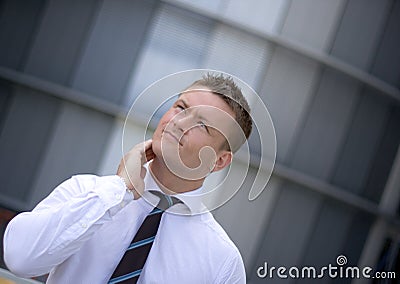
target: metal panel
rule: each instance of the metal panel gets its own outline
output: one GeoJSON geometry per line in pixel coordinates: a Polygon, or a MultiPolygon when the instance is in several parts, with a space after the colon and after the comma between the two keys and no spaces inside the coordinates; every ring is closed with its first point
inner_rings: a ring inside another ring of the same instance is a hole
{"type": "Polygon", "coordinates": [[[0,136],[2,131],[9,108],[10,103],[11,105],[12,97],[12,88],[11,84],[7,81],[1,80],[0,78],[0,136]]]}
{"type": "MultiPolygon", "coordinates": [[[[221,224],[228,234],[239,248],[243,258],[247,272],[253,271],[254,261],[259,252],[258,250],[262,242],[266,241],[264,234],[265,228],[271,216],[274,205],[279,194],[278,190],[282,182],[279,178],[272,177],[263,193],[255,200],[249,202],[248,195],[256,174],[257,169],[249,168],[248,174],[243,184],[235,196],[213,213],[215,217],[221,224]]],[[[243,181],[233,179],[224,181],[224,188],[233,188],[243,181]]],[[[245,170],[244,165],[238,164],[233,166],[230,170],[234,172],[238,171],[240,173],[245,170]]],[[[234,173],[231,177],[235,177],[234,173]]]]}
{"type": "Polygon", "coordinates": [[[398,150],[400,139],[400,133],[399,129],[400,121],[400,107],[393,106],[390,110],[388,121],[378,149],[376,150],[373,165],[369,171],[368,179],[363,190],[363,196],[378,203],[381,197],[395,157],[398,150]]]}
{"type": "Polygon", "coordinates": [[[72,86],[76,88],[116,103],[120,102],[122,98],[125,86],[127,82],[137,54],[140,48],[155,5],[156,1],[108,0],[104,1],[79,65],[74,76],[72,86]]]}
{"type": "MultiPolygon", "coordinates": [[[[272,214],[272,218],[267,229],[264,233],[264,242],[260,248],[256,260],[256,264],[253,268],[254,270],[248,271],[250,275],[252,283],[265,283],[265,279],[257,278],[255,270],[259,265],[263,265],[265,261],[271,266],[286,266],[284,267],[298,266],[301,262],[302,253],[309,239],[318,213],[321,196],[308,190],[294,184],[284,183],[279,197],[272,214]]],[[[277,283],[280,279],[268,279],[268,283],[277,283]]],[[[289,279],[283,279],[284,283],[291,283],[289,279]]]]}
{"type": "Polygon", "coordinates": [[[354,213],[352,223],[349,230],[347,232],[347,236],[344,243],[342,248],[342,252],[351,262],[351,264],[356,265],[363,249],[365,242],[370,231],[370,229],[373,219],[373,217],[362,212],[359,212],[355,214],[354,213]]]}
{"type": "Polygon", "coordinates": [[[249,0],[245,1],[239,0],[230,0],[226,9],[222,15],[233,21],[238,22],[243,25],[248,26],[264,33],[279,33],[281,29],[283,21],[287,11],[290,1],[286,0],[266,0],[262,1],[256,0],[249,0]]]}
{"type": "MultiPolygon", "coordinates": [[[[196,68],[199,68],[203,60],[204,54],[208,44],[213,22],[206,18],[184,10],[165,5],[159,7],[154,19],[142,52],[135,67],[135,71],[130,81],[127,96],[125,100],[125,105],[130,105],[141,92],[151,84],[165,76],[179,71],[196,68]]],[[[155,109],[146,109],[145,105],[143,111],[147,113],[152,113],[155,109]]]]}
{"type": "Polygon", "coordinates": [[[55,122],[53,118],[56,114],[59,101],[56,99],[25,88],[16,88],[15,94],[0,138],[0,156],[2,157],[0,161],[0,170],[1,195],[14,199],[18,202],[27,202],[34,178],[41,160],[41,156],[45,150],[49,133],[52,129],[55,122]]]}
{"type": "Polygon", "coordinates": [[[349,0],[344,13],[335,41],[331,51],[332,55],[341,59],[344,61],[362,69],[368,69],[374,56],[378,42],[380,39],[389,9],[391,0],[383,0],[379,1],[373,0],[349,0]]]}
{"type": "Polygon", "coordinates": [[[359,89],[359,84],[350,78],[335,71],[326,69],[322,77],[314,99],[307,113],[307,119],[297,141],[294,142],[295,148],[290,164],[294,168],[318,178],[327,179],[331,175],[341,146],[347,134],[347,130],[352,117],[352,112],[357,102],[357,96],[355,95],[359,89]]]}
{"type": "Polygon", "coordinates": [[[400,89],[400,34],[399,30],[400,24],[400,1],[394,1],[390,16],[386,27],[385,32],[380,45],[371,73],[391,84],[396,86],[400,89]]]}
{"type": "Polygon", "coordinates": [[[318,215],[318,219],[314,226],[314,230],[308,241],[308,245],[304,247],[305,255],[303,260],[303,264],[309,266],[311,265],[317,268],[328,265],[329,263],[336,264],[336,257],[343,253],[342,248],[346,241],[348,231],[352,225],[353,219],[355,212],[350,208],[342,204],[341,204],[328,200],[324,202],[324,203],[318,215]],[[329,233],[329,238],[323,237],[328,233],[329,233]]]}
{"type": "Polygon", "coordinates": [[[23,66],[24,57],[27,53],[30,47],[30,42],[35,34],[34,33],[35,28],[40,16],[45,1],[41,0],[34,0],[30,1],[20,0],[6,0],[1,2],[0,9],[0,65],[15,69],[19,69],[23,66]]]}
{"type": "Polygon", "coordinates": [[[67,84],[72,69],[74,65],[89,28],[98,0],[83,1],[75,0],[71,1],[57,0],[50,0],[47,6],[37,34],[24,70],[26,72],[51,81],[62,84],[67,84]]]}
{"type": "Polygon", "coordinates": [[[271,56],[272,48],[267,42],[259,38],[231,28],[224,25],[218,25],[214,31],[212,38],[210,39],[209,48],[203,64],[204,67],[219,70],[230,73],[238,77],[250,85],[253,89],[257,89],[260,84],[261,75],[266,67],[271,56]],[[246,65],[242,63],[246,61],[246,65]]]}
{"type": "MultiPolygon", "coordinates": [[[[372,162],[373,166],[369,169],[368,176],[368,181],[364,184],[363,195],[377,202],[379,201],[392,165],[399,144],[400,134],[399,128],[400,122],[400,107],[394,102],[389,101],[390,105],[386,111],[388,116],[388,120],[386,124],[385,131],[380,142],[379,148],[377,148],[372,162]]],[[[397,29],[400,25],[400,1],[393,1],[393,5],[391,11],[382,40],[371,71],[376,76],[394,85],[400,86],[400,34],[397,29]]],[[[374,92],[374,96],[379,96],[383,100],[381,94],[374,92]]]]}
{"type": "MultiPolygon", "coordinates": [[[[331,202],[327,202],[323,207],[313,233],[310,238],[309,246],[305,247],[306,256],[303,262],[303,266],[312,266],[317,268],[317,272],[322,266],[335,265],[336,259],[339,255],[344,255],[348,261],[347,266],[356,266],[371,224],[371,216],[357,212],[342,205],[331,202]],[[329,239],[320,237],[329,231],[329,239]]],[[[333,279],[327,276],[323,278],[319,282],[328,283],[350,283],[352,279],[333,279]]],[[[295,283],[309,283],[310,279],[300,279],[295,283]]]]}
{"type": "Polygon", "coordinates": [[[60,113],[55,131],[44,154],[42,166],[40,168],[32,190],[31,207],[32,207],[52,190],[57,185],[74,174],[89,173],[96,173],[99,162],[103,154],[104,147],[109,136],[113,120],[110,116],[76,105],[65,103],[60,113]]]}
{"type": "Polygon", "coordinates": [[[320,50],[327,50],[331,45],[332,38],[333,34],[336,30],[337,22],[341,13],[346,0],[332,1],[308,0],[297,0],[292,2],[282,30],[282,35],[286,36],[291,39],[302,43],[320,50]]]}
{"type": "Polygon", "coordinates": [[[368,176],[370,167],[372,166],[373,158],[376,152],[387,121],[388,111],[387,101],[382,100],[382,97],[377,96],[368,92],[368,89],[364,94],[359,106],[354,115],[354,119],[349,129],[348,137],[341,154],[337,166],[332,182],[354,193],[360,194],[368,176]]]}
{"type": "Polygon", "coordinates": [[[260,91],[260,95],[267,106],[270,112],[276,130],[277,142],[277,161],[282,162],[287,159],[289,150],[294,136],[300,125],[306,112],[318,73],[318,65],[313,61],[309,60],[283,48],[276,48],[269,65],[264,83],[260,91]]]}
{"type": "Polygon", "coordinates": [[[175,2],[181,3],[185,5],[190,5],[194,9],[198,10],[198,9],[213,13],[218,13],[218,11],[220,11],[222,6],[226,4],[224,3],[230,0],[198,0],[194,1],[188,0],[171,0],[168,2],[177,3],[175,2]]]}

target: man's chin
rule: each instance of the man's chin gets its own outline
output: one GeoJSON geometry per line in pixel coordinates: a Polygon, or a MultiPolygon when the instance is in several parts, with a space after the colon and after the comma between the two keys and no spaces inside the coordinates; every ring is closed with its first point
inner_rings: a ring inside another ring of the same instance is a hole
{"type": "Polygon", "coordinates": [[[163,148],[161,145],[161,141],[158,140],[154,141],[153,139],[153,142],[152,149],[155,156],[155,158],[157,158],[164,162],[165,162],[165,159],[168,159],[169,162],[180,162],[175,160],[178,159],[179,161],[179,155],[178,157],[174,157],[177,155],[172,155],[172,150],[174,146],[169,143],[163,143],[163,148]]]}

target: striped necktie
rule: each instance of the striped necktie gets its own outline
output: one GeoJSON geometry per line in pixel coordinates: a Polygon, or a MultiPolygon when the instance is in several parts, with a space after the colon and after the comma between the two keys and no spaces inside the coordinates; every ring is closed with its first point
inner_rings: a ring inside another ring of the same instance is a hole
{"type": "Polygon", "coordinates": [[[119,263],[109,281],[109,284],[119,283],[124,284],[137,282],[146,261],[159,227],[162,215],[166,209],[173,205],[182,202],[175,198],[169,196],[157,191],[150,191],[152,193],[160,198],[158,205],[148,214],[119,263]]]}

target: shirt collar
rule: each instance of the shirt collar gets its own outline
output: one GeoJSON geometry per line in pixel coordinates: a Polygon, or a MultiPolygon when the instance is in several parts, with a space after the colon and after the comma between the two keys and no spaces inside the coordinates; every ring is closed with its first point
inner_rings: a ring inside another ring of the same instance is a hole
{"type": "MultiPolygon", "coordinates": [[[[188,192],[171,195],[183,202],[173,206],[166,210],[167,212],[184,215],[193,215],[203,213],[208,210],[202,201],[202,197],[204,190],[203,186],[199,188],[188,192]]],[[[151,190],[162,192],[162,191],[152,176],[148,168],[148,164],[144,165],[147,171],[144,181],[145,187],[143,197],[146,201],[152,204],[156,204],[158,202],[159,198],[153,194],[150,193],[151,190]]]]}

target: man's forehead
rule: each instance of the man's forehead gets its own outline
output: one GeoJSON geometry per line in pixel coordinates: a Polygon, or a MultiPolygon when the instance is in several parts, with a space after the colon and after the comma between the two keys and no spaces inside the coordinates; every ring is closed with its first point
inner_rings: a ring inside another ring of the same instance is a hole
{"type": "Polygon", "coordinates": [[[235,120],[233,114],[229,112],[229,109],[211,104],[203,103],[205,104],[193,104],[188,102],[184,99],[179,99],[177,102],[178,104],[181,103],[185,106],[186,111],[191,113],[195,117],[200,120],[214,126],[222,123],[226,124],[229,121],[235,120]]]}
{"type": "MultiPolygon", "coordinates": [[[[224,100],[221,95],[216,94],[212,91],[207,89],[189,89],[182,92],[177,100],[178,101],[182,101],[186,107],[192,107],[201,105],[206,106],[214,107],[228,113],[232,116],[234,116],[234,113],[231,108],[224,100]]],[[[210,110],[213,108],[208,108],[210,110]]]]}

